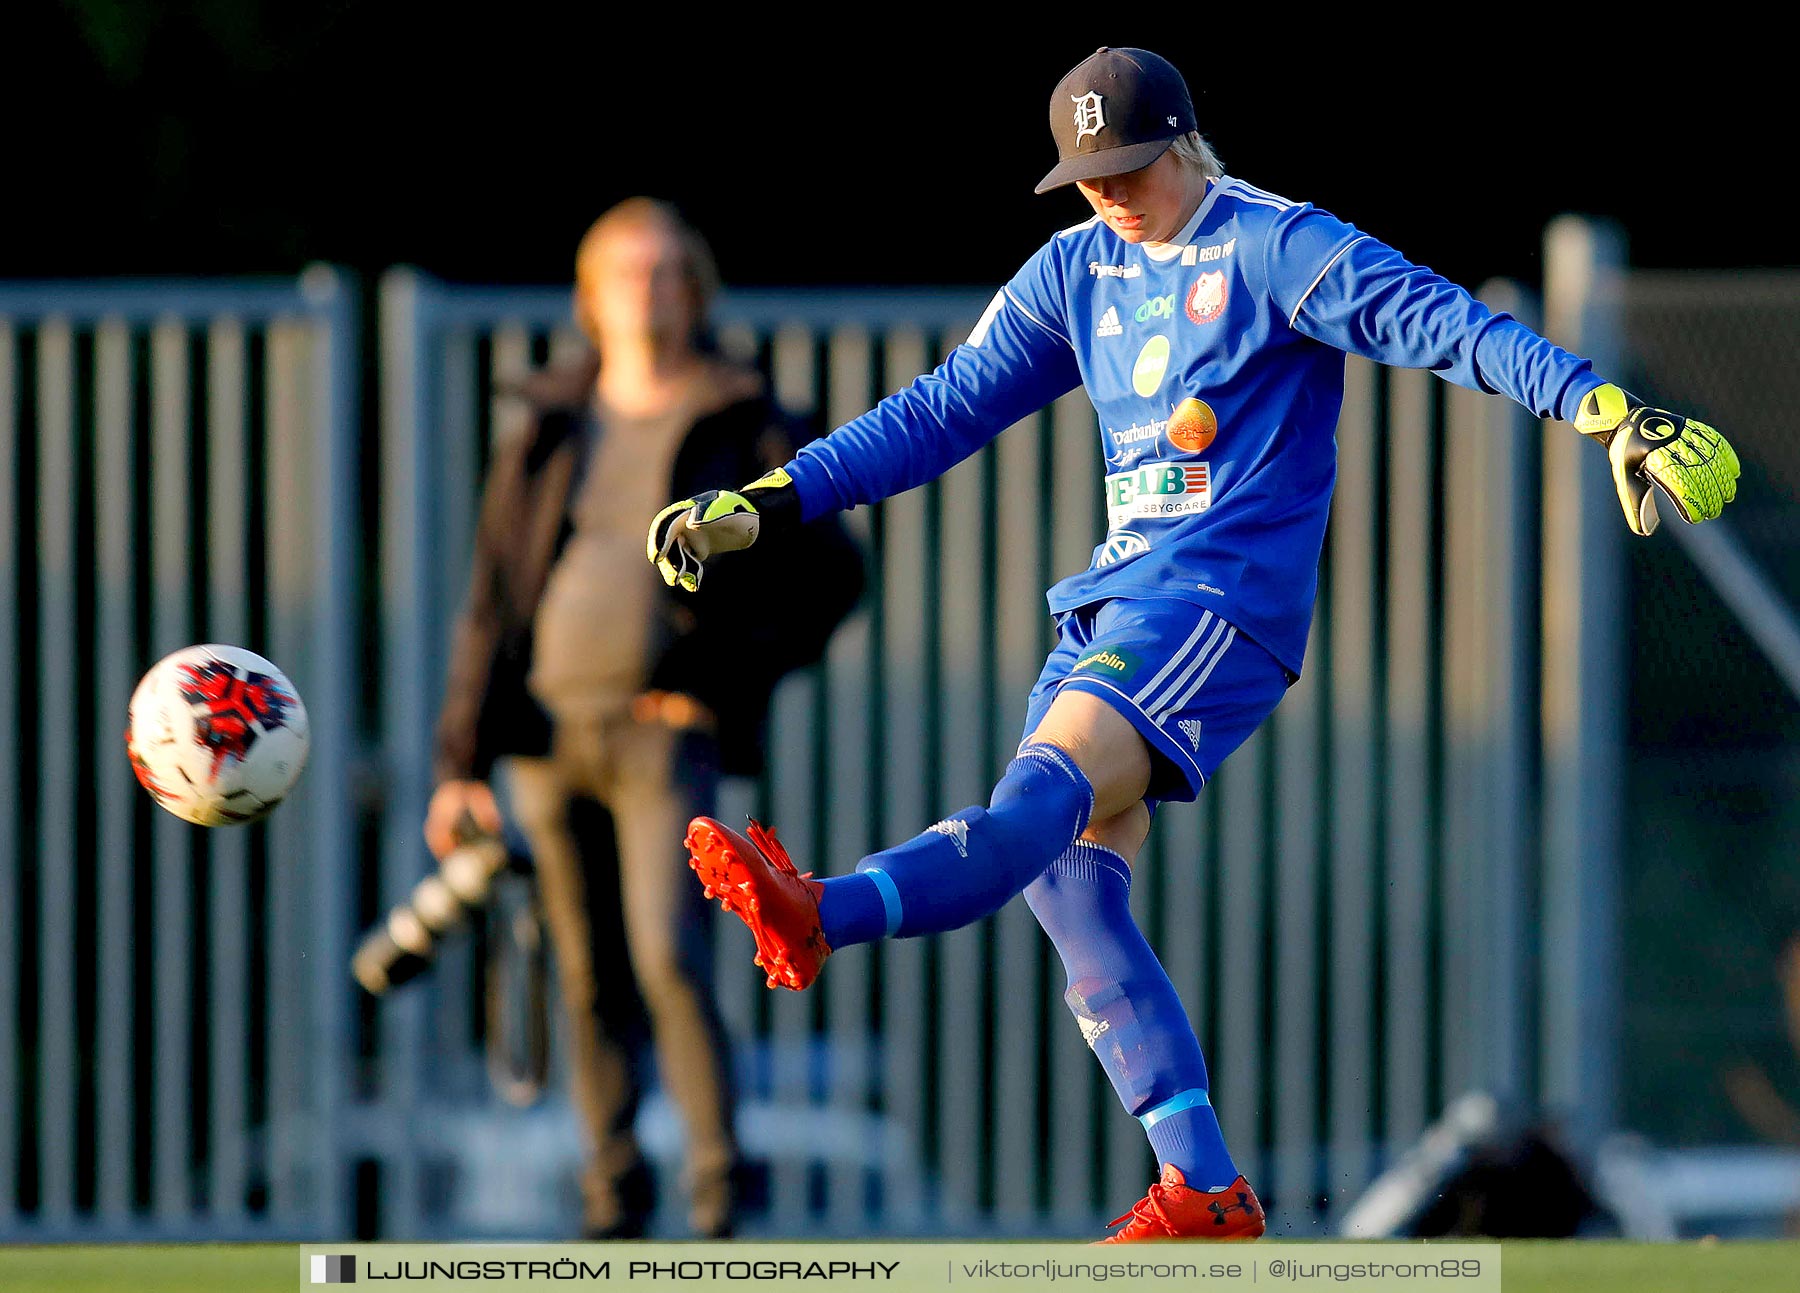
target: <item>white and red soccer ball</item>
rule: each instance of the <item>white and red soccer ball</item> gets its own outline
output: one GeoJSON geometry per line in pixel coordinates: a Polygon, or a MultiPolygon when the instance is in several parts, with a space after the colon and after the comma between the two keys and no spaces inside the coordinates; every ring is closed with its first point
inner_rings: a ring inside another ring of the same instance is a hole
{"type": "Polygon", "coordinates": [[[236,646],[209,644],[186,647],[162,659],[143,676],[131,698],[126,738],[128,752],[138,779],[162,807],[186,821],[205,826],[248,823],[266,815],[289,793],[303,769],[310,746],[307,712],[295,688],[274,664],[254,653],[236,646]]]}

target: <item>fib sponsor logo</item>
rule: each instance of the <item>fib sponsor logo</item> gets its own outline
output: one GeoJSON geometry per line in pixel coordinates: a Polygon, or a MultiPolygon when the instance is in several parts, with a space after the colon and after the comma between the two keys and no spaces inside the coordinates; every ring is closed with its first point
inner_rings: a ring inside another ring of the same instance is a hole
{"type": "Polygon", "coordinates": [[[1170,355],[1170,342],[1166,335],[1158,334],[1151,337],[1144,345],[1135,362],[1132,374],[1133,389],[1140,397],[1149,398],[1160,388],[1166,374],[1170,355]]]}
{"type": "Polygon", "coordinates": [[[1152,297],[1140,304],[1133,317],[1137,323],[1144,323],[1154,319],[1170,318],[1174,312],[1175,294],[1171,293],[1166,295],[1152,297]]]}
{"type": "Polygon", "coordinates": [[[1172,447],[1185,452],[1200,452],[1208,448],[1216,436],[1218,429],[1216,415],[1207,403],[1197,398],[1189,397],[1176,406],[1167,421],[1167,433],[1172,447]]]}
{"type": "Polygon", "coordinates": [[[1228,284],[1223,270],[1200,274],[1188,291],[1185,303],[1185,313],[1191,322],[1201,325],[1215,321],[1223,314],[1228,296],[1228,284]]]}
{"type": "Polygon", "coordinates": [[[1136,673],[1141,664],[1141,659],[1131,652],[1118,648],[1096,648],[1079,659],[1071,673],[1081,673],[1100,674],[1118,681],[1125,681],[1136,673]]]}
{"type": "Polygon", "coordinates": [[[1166,519],[1203,512],[1210,506],[1210,468],[1207,462],[1157,462],[1106,476],[1106,493],[1109,531],[1123,530],[1130,521],[1140,519],[1166,519]]]}

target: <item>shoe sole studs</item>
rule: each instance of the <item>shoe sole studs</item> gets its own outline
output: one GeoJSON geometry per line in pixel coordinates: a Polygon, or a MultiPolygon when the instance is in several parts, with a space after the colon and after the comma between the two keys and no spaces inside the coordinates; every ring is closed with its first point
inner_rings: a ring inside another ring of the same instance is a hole
{"type": "Polygon", "coordinates": [[[758,918],[761,908],[760,899],[750,890],[748,879],[738,879],[749,871],[725,838],[706,828],[695,828],[686,833],[684,843],[689,853],[689,865],[701,882],[705,896],[718,901],[722,910],[738,917],[752,933],[757,950],[752,963],[765,971],[767,988],[773,989],[784,986],[795,991],[804,990],[800,974],[783,951],[769,944],[758,918]]]}

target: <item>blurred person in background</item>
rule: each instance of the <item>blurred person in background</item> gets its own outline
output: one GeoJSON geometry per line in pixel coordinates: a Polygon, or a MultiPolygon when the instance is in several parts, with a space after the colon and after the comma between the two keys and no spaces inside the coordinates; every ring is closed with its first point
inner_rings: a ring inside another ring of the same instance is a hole
{"type": "Polygon", "coordinates": [[[722,1238],[733,1230],[736,1159],[730,1051],[711,992],[710,920],[679,843],[688,819],[711,811],[719,775],[759,772],[769,696],[785,672],[814,660],[861,592],[862,559],[837,521],[795,532],[783,546],[831,567],[830,585],[797,596],[768,577],[784,563],[779,555],[724,572],[695,597],[677,601],[642,560],[642,515],[713,480],[755,477],[792,456],[795,440],[756,372],[728,362],[711,348],[706,315],[717,277],[709,247],[670,205],[635,197],[609,210],[586,233],[576,255],[575,317],[595,350],[581,365],[536,373],[519,387],[530,416],[499,444],[485,486],[468,591],[456,631],[424,835],[439,859],[455,846],[460,822],[498,833],[502,811],[488,780],[498,757],[510,755],[508,807],[531,848],[548,921],[571,1045],[574,1096],[585,1129],[584,1234],[592,1239],[643,1236],[654,1204],[654,1185],[632,1130],[640,1094],[633,1054],[637,996],[647,1011],[661,1082],[685,1120],[689,1222],[696,1235],[722,1238]],[[616,850],[596,845],[586,827],[598,804],[610,817],[616,850]]]}

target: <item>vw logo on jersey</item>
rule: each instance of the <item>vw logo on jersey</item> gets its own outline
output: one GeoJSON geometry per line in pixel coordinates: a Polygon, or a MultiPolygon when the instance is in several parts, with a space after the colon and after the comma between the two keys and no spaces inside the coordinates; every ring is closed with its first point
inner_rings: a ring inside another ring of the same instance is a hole
{"type": "Polygon", "coordinates": [[[1150,542],[1145,536],[1129,530],[1120,530],[1108,534],[1095,563],[1096,567],[1106,567],[1150,550],[1150,542]]]}
{"type": "Polygon", "coordinates": [[[1153,318],[1166,318],[1172,316],[1175,300],[1174,293],[1163,296],[1152,297],[1139,306],[1134,315],[1135,320],[1141,324],[1153,318]]]}
{"type": "Polygon", "coordinates": [[[1145,344],[1135,362],[1132,375],[1133,388],[1140,397],[1147,398],[1155,394],[1164,380],[1170,355],[1170,344],[1167,335],[1158,334],[1151,337],[1145,344]]]}
{"type": "Polygon", "coordinates": [[[1223,270],[1200,274],[1189,291],[1185,303],[1185,311],[1189,320],[1196,324],[1205,324],[1218,319],[1224,310],[1228,294],[1227,282],[1223,270]]]}

